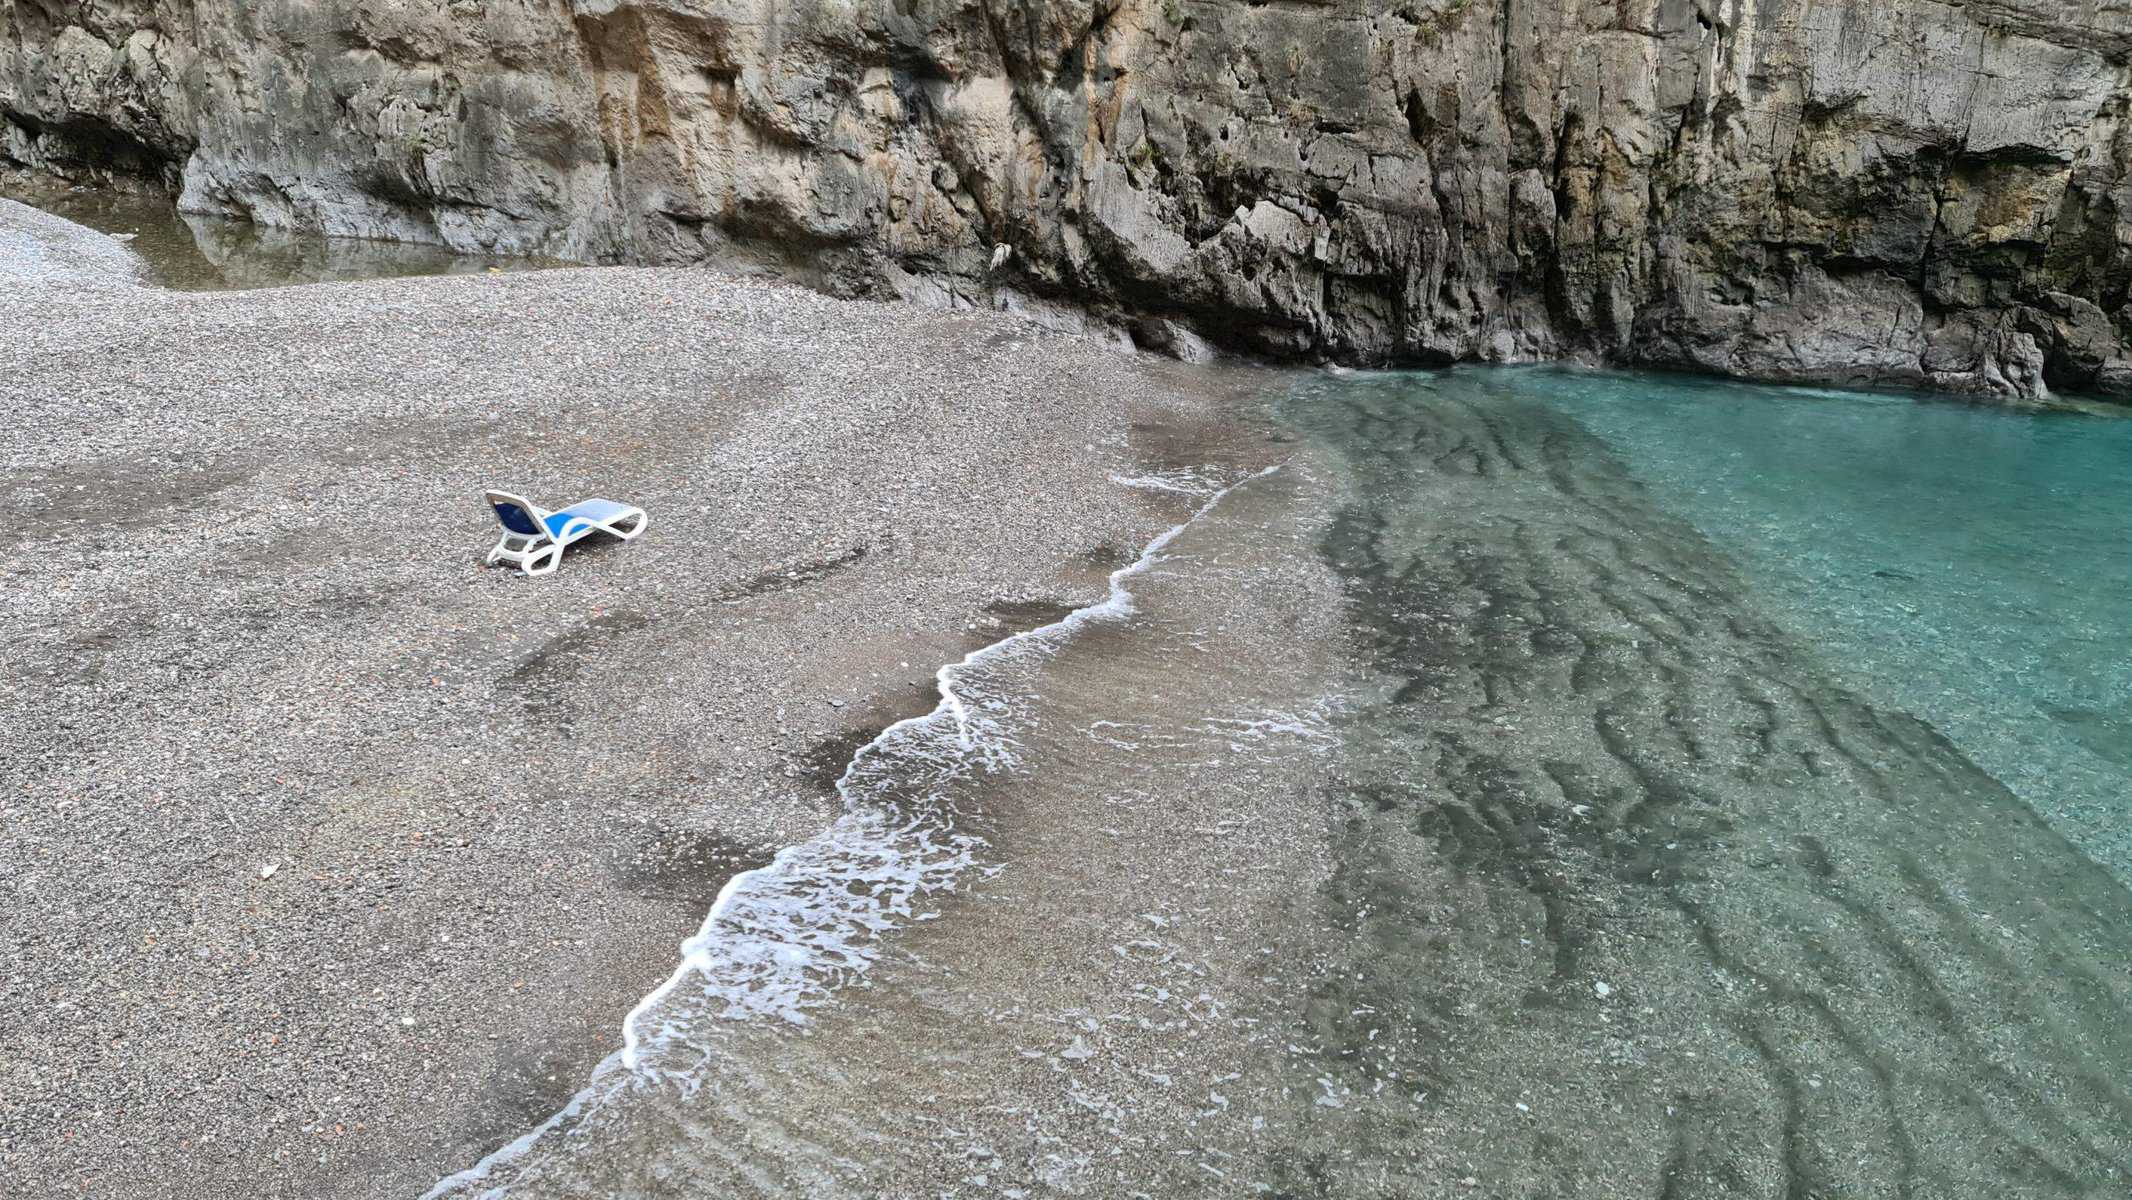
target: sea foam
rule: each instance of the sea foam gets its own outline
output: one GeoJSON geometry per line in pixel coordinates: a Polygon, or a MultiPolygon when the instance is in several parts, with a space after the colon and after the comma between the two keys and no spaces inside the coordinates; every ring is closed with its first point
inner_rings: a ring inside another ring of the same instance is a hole
{"type": "Polygon", "coordinates": [[[1124,619],[1135,611],[1129,580],[1155,566],[1175,539],[1241,485],[1279,470],[1272,467],[1219,487],[1197,472],[1116,481],[1205,497],[1192,516],[1153,539],[1132,562],[1110,574],[1106,596],[1053,622],[984,646],[936,672],[937,703],[929,713],[895,723],[857,751],[836,784],[843,812],[824,832],[781,851],[769,864],[728,880],[696,933],[682,944],[680,964],[623,1021],[623,1047],[596,1067],[590,1083],[547,1121],[431,1189],[424,1198],[505,1196],[517,1168],[545,1137],[566,1130],[626,1093],[657,1085],[692,1092],[719,1049],[712,1030],[722,1022],[772,1021],[804,1026],[811,1011],[871,968],[883,954],[886,933],[931,915],[926,898],[952,889],[976,862],[984,841],[957,824],[953,793],[961,781],[1015,766],[1012,685],[1020,674],[996,669],[1020,659],[1051,655],[1086,624],[1124,619]]]}

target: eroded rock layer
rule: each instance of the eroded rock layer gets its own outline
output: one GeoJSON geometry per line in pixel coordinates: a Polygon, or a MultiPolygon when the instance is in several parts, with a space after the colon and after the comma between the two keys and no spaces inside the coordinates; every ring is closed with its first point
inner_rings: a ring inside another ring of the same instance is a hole
{"type": "Polygon", "coordinates": [[[1509,360],[1574,354],[1773,378],[1909,384],[2030,396],[2061,388],[2132,394],[2132,3],[2127,0],[957,0],[262,0],[0,0],[0,162],[72,175],[130,172],[180,188],[184,206],[277,224],[606,260],[764,259],[838,292],[1090,310],[1123,323],[1139,342],[1191,356],[1207,341],[1267,353],[1358,361],[1509,360]]]}

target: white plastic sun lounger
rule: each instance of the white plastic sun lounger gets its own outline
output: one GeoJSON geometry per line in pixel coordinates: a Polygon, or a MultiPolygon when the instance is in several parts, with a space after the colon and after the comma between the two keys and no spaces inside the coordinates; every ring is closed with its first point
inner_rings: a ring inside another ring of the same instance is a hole
{"type": "Polygon", "coordinates": [[[565,547],[596,532],[605,532],[627,542],[644,532],[649,519],[642,509],[604,499],[590,499],[554,512],[544,510],[518,495],[490,489],[484,495],[504,529],[503,536],[487,555],[486,563],[515,565],[527,576],[544,575],[555,571],[565,547]]]}

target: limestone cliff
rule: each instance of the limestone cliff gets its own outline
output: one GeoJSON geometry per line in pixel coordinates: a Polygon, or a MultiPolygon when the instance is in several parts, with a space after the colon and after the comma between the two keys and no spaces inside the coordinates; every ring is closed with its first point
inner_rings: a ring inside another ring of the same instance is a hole
{"type": "Polygon", "coordinates": [[[66,174],[141,173],[181,189],[183,206],[278,224],[605,260],[762,259],[838,292],[1084,309],[1121,321],[1140,342],[1190,354],[1202,340],[1262,352],[1366,362],[1585,356],[1774,378],[1913,384],[2021,395],[2066,388],[2132,393],[2132,0],[373,0],[0,0],[0,160],[66,174]]]}

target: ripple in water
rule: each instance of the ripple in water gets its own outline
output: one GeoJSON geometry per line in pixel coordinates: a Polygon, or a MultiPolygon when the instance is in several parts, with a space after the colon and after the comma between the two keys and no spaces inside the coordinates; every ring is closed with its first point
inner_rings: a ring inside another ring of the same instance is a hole
{"type": "MultiPolygon", "coordinates": [[[[436,1194],[1318,1196],[2069,1198],[2127,1194],[2132,1158],[2132,894],[2103,866],[2077,798],[2122,799],[2123,756],[2109,753],[2123,626],[2109,624],[2114,483],[2075,488],[2081,454],[2113,454],[2124,425],[2090,424],[2094,446],[1941,404],[1859,409],[1759,389],[1540,370],[1313,377],[1280,408],[1290,468],[1229,494],[1135,565],[1131,620],[1084,615],[949,668],[937,712],[886,734],[845,773],[848,822],[728,891],[673,981],[631,1018],[632,1056],[612,1059],[568,1111],[436,1194]],[[2037,582],[2048,576],[2056,647],[1962,625],[2037,582]],[[1952,469],[2014,448],[2054,503],[1948,497],[2006,468],[1952,469]],[[2001,773],[1991,738],[2034,714],[2083,734],[2023,743],[2066,769],[2001,773]],[[1889,446],[1921,449],[1900,500],[1868,500],[1889,446]]],[[[1209,476],[1174,469],[1132,485],[1204,495],[1209,476]]]]}
{"type": "Polygon", "coordinates": [[[1282,1121],[1281,1189],[1314,1196],[2071,1197],[2129,1194],[2132,1172],[2132,894],[2088,854],[2110,852],[2132,790],[2121,768],[2049,727],[2051,696],[2106,712],[2125,698],[2126,422],[2025,415],[1879,397],[1817,398],[1661,377],[1480,370],[1319,380],[1300,388],[1283,411],[1346,491],[1322,550],[1345,578],[1357,672],[1332,785],[1341,812],[1334,877],[1318,892],[1316,979],[1298,1040],[1340,1102],[1282,1121]]]}
{"type": "Polygon", "coordinates": [[[1931,722],[2089,853],[2132,880],[2132,410],[2117,418],[1901,397],[1578,372],[1531,372],[1530,393],[1598,437],[1657,501],[1725,549],[1752,583],[1757,600],[1858,688],[1931,722]]]}

